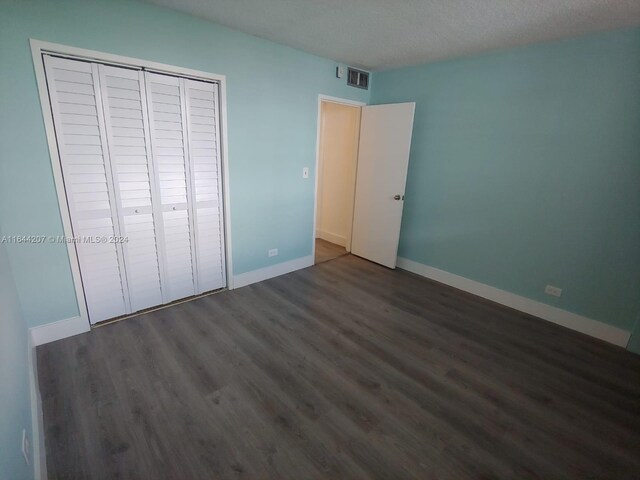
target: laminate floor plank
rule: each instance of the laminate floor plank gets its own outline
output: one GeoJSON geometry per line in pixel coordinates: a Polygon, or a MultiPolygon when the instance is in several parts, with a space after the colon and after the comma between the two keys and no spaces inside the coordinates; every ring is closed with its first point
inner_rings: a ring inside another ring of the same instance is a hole
{"type": "Polygon", "coordinates": [[[348,254],[315,266],[240,289],[209,296],[92,330],[86,334],[37,347],[39,383],[42,396],[49,479],[432,479],[640,479],[640,357],[600,341],[401,270],[392,271],[348,254]]]}
{"type": "MultiPolygon", "coordinates": [[[[542,342],[531,342],[532,339],[545,340],[532,335],[524,341],[521,334],[506,322],[495,326],[500,328],[500,331],[491,326],[492,317],[488,316],[463,322],[451,322],[451,318],[445,315],[439,315],[449,329],[463,328],[472,329],[473,333],[472,337],[476,337],[485,332],[490,337],[500,336],[505,341],[495,344],[500,347],[510,347],[514,353],[531,362],[531,353],[535,353],[535,358],[553,367],[557,366],[559,372],[569,371],[572,376],[577,373],[582,377],[586,377],[592,381],[600,387],[604,385],[609,387],[606,391],[608,400],[618,390],[622,391],[622,396],[614,402],[623,401],[632,393],[640,393],[640,374],[636,371],[631,372],[626,370],[619,375],[618,369],[614,369],[610,372],[604,369],[596,371],[586,368],[581,368],[582,363],[572,362],[573,352],[557,354],[550,352],[542,342]],[[610,379],[617,376],[624,381],[615,383],[610,379]],[[624,382],[631,378],[635,380],[631,382],[624,382]],[[581,371],[574,370],[580,367],[581,371]]],[[[406,313],[415,312],[416,316],[424,316],[424,312],[438,307],[430,303],[421,296],[418,300],[420,307],[403,308],[399,303],[398,307],[406,313]]],[[[376,296],[385,295],[384,291],[377,291],[373,288],[369,288],[365,291],[369,296],[362,305],[370,305],[377,300],[376,296]]],[[[330,276],[332,281],[340,276],[333,271],[330,276]]],[[[555,344],[556,340],[550,337],[546,343],[555,344]]],[[[400,315],[392,315],[388,318],[396,318],[400,315]]],[[[355,278],[348,278],[349,282],[353,282],[355,278]]],[[[380,302],[385,305],[386,298],[380,302]]],[[[529,322],[534,317],[527,317],[529,322]]],[[[476,302],[478,297],[472,297],[476,302]]],[[[476,310],[482,311],[475,305],[476,310]]]]}
{"type": "MultiPolygon", "coordinates": [[[[521,345],[511,343],[521,341],[506,337],[504,342],[498,342],[492,347],[492,340],[495,335],[491,331],[487,332],[486,337],[481,336],[486,330],[480,325],[467,326],[459,324],[452,324],[445,316],[441,319],[449,329],[464,333],[466,328],[469,333],[468,338],[478,339],[477,345],[489,352],[498,349],[505,355],[512,355],[506,358],[509,362],[517,361],[521,358],[525,360],[524,368],[531,366],[533,370],[539,370],[545,363],[538,360],[538,356],[533,356],[523,353],[521,345]],[[487,350],[487,346],[493,348],[487,350]]],[[[575,376],[573,372],[567,372],[566,367],[561,364],[558,358],[548,362],[559,374],[551,377],[551,381],[557,378],[559,385],[564,385],[564,377],[571,378],[573,382],[578,381],[582,383],[583,388],[594,386],[593,390],[596,395],[604,394],[606,401],[610,402],[611,409],[623,402],[627,402],[630,407],[634,400],[629,398],[626,386],[620,396],[614,387],[606,390],[601,389],[603,383],[597,378],[590,380],[575,376]]],[[[377,309],[381,308],[384,303],[377,300],[374,295],[370,295],[360,306],[359,312],[366,311],[367,307],[371,309],[370,314],[375,314],[377,309]]],[[[409,331],[404,341],[410,344],[421,339],[420,335],[417,330],[409,331]]],[[[404,315],[402,328],[407,329],[411,327],[409,320],[413,318],[420,320],[420,317],[413,315],[404,315]]],[[[426,337],[421,337],[426,344],[437,342],[438,338],[428,331],[426,337]]],[[[332,296],[339,296],[341,291],[339,286],[330,291],[332,296]]],[[[391,311],[390,320],[399,317],[398,312],[391,311]]],[[[375,321],[377,325],[383,325],[382,322],[375,321]]],[[[451,340],[450,335],[446,341],[451,340]]],[[[464,348],[459,351],[464,353],[464,348]]]]}
{"type": "MultiPolygon", "coordinates": [[[[426,411],[437,412],[438,416],[447,419],[447,424],[466,437],[471,437],[479,447],[492,442],[494,450],[497,446],[504,453],[511,451],[513,458],[528,457],[530,452],[520,448],[519,443],[510,441],[505,435],[509,430],[508,426],[498,420],[496,416],[491,417],[492,421],[484,420],[480,425],[473,410],[478,408],[478,403],[468,396],[468,392],[456,391],[449,386],[443,372],[421,371],[416,365],[416,358],[407,358],[405,351],[388,342],[383,344],[379,342],[380,335],[354,325],[342,327],[335,318],[343,318],[340,314],[334,318],[330,309],[323,312],[325,305],[320,304],[313,312],[318,319],[323,319],[335,325],[337,329],[360,347],[362,351],[377,357],[379,368],[384,366],[392,368],[391,385],[403,393],[406,397],[414,399],[426,411]]],[[[353,312],[351,316],[365,315],[359,309],[358,313],[353,312]]],[[[485,452],[486,458],[492,458],[489,453],[485,452]]],[[[538,468],[542,469],[543,465],[538,461],[538,468]]],[[[305,305],[305,309],[310,309],[309,305],[305,305]]],[[[516,466],[516,470],[520,471],[520,467],[516,466]]]]}
{"type": "MultiPolygon", "coordinates": [[[[254,317],[250,296],[244,295],[240,299],[241,312],[235,325],[244,324],[247,333],[253,337],[253,346],[258,350],[263,344],[267,348],[261,352],[252,349],[251,354],[261,359],[258,363],[265,364],[265,360],[277,352],[284,362],[305,374],[306,388],[311,388],[333,406],[339,419],[342,430],[359,429],[368,442],[375,442],[383,446],[380,457],[392,453],[398,458],[402,458],[404,454],[394,445],[387,442],[388,438],[380,436],[375,427],[381,420],[376,416],[385,412],[373,412],[365,398],[353,399],[353,383],[341,376],[341,372],[330,362],[298,346],[294,338],[286,334],[280,336],[272,324],[264,325],[261,318],[254,317]]],[[[425,452],[414,452],[414,461],[418,462],[425,452]]],[[[241,339],[245,334],[237,331],[230,334],[241,339]]],[[[394,437],[402,436],[402,430],[392,432],[394,437]]],[[[267,366],[268,370],[278,371],[274,366],[267,366]]],[[[407,445],[414,446],[407,437],[407,445]]],[[[251,289],[246,289],[241,293],[245,294],[251,289]]],[[[390,429],[395,429],[396,424],[392,424],[390,429]]],[[[406,457],[405,462],[412,461],[406,457]]],[[[355,436],[357,432],[350,432],[355,436]]],[[[232,307],[227,305],[227,310],[232,307]]]]}
{"type": "MultiPolygon", "coordinates": [[[[519,408],[519,403],[527,400],[512,389],[509,393],[509,397],[516,396],[517,404],[512,406],[509,402],[510,398],[501,399],[496,397],[495,392],[491,391],[490,387],[493,385],[498,386],[498,382],[493,380],[490,374],[486,375],[481,374],[478,391],[484,394],[484,400],[495,404],[495,407],[504,409],[511,408],[514,412],[514,417],[528,429],[535,428],[538,422],[543,419],[547,409],[545,405],[541,405],[535,412],[536,406],[530,400],[526,406],[528,410],[529,416],[534,417],[530,419],[526,415],[519,416],[520,413],[524,414],[528,412],[523,408],[519,408]],[[482,389],[486,382],[489,387],[488,389],[482,389]],[[531,413],[539,413],[537,417],[531,413]]],[[[428,361],[431,367],[442,367],[442,375],[449,379],[455,379],[459,388],[463,389],[478,376],[478,372],[470,371],[468,376],[465,377],[464,373],[470,370],[468,366],[468,362],[457,362],[449,356],[442,356],[440,352],[423,348],[422,350],[418,350],[418,354],[423,353],[423,360],[428,361]]],[[[553,428],[559,419],[555,417],[548,426],[551,432],[544,441],[553,443],[563,437],[556,436],[561,432],[554,432],[553,428]]],[[[405,339],[403,344],[406,348],[409,340],[405,339]]],[[[513,425],[509,428],[515,428],[513,425]]]]}
{"type": "MultiPolygon", "coordinates": [[[[325,331],[317,334],[318,328],[302,316],[290,310],[269,318],[274,322],[284,315],[292,315],[295,321],[279,325],[288,335],[289,342],[293,343],[293,335],[301,341],[305,359],[314,354],[324,357],[329,364],[334,363],[335,369],[320,373],[325,375],[329,373],[334,376],[334,383],[342,376],[352,383],[353,387],[358,388],[361,397],[370,398],[379,405],[375,415],[384,416],[377,424],[384,422],[394,428],[400,425],[408,436],[406,444],[420,447],[421,466],[430,465],[429,471],[436,473],[435,478],[450,477],[453,472],[449,464],[446,472],[437,472],[438,463],[428,463],[433,454],[440,458],[445,443],[451,449],[450,443],[445,441],[456,434],[451,432],[450,426],[439,421],[437,417],[430,418],[428,425],[419,405],[398,394],[395,388],[389,388],[375,356],[368,359],[364,352],[351,342],[335,335],[326,335],[325,331]],[[433,442],[425,442],[425,438],[433,439],[433,442]],[[304,328],[295,328],[303,324],[304,328]]],[[[474,456],[470,449],[466,449],[464,459],[467,472],[477,470],[488,460],[486,456],[474,456]],[[474,468],[469,470],[472,462],[474,468]]],[[[264,291],[266,287],[259,293],[262,298],[269,293],[264,291]]],[[[461,476],[453,478],[465,478],[462,472],[458,472],[461,476]]],[[[371,423],[365,416],[363,422],[371,423]]],[[[392,372],[390,376],[395,376],[397,372],[392,372]]],[[[320,375],[317,371],[311,375],[320,375]]],[[[355,410],[354,406],[350,403],[351,409],[355,410]]],[[[394,432],[394,436],[400,436],[394,432]]]]}
{"type": "Polygon", "coordinates": [[[234,310],[214,304],[204,312],[196,305],[192,303],[184,306],[187,311],[196,309],[191,318],[195,320],[211,315],[218,318],[231,317],[230,322],[207,323],[202,326],[210,330],[208,336],[213,340],[211,349],[221,354],[220,361],[230,363],[236,376],[236,381],[248,399],[253,400],[259,414],[263,415],[278,431],[274,438],[285,439],[297,449],[301,449],[310,463],[307,467],[313,467],[323,474],[319,477],[308,468],[305,476],[324,479],[326,474],[334,478],[362,478],[363,474],[354,466],[345,461],[337,462],[331,446],[333,439],[327,438],[315,431],[317,421],[320,417],[320,413],[328,408],[315,393],[301,389],[300,385],[288,371],[271,362],[266,375],[262,359],[248,352],[243,337],[220,327],[235,322],[236,316],[234,310]],[[293,379],[293,384],[287,384],[293,379]]]}
{"type": "MultiPolygon", "coordinates": [[[[565,383],[561,382],[556,385],[556,389],[563,387],[567,391],[569,399],[575,391],[575,385],[569,385],[565,387],[565,383]]],[[[623,419],[622,423],[615,428],[608,430],[612,432],[617,432],[620,427],[625,427],[627,420],[633,420],[637,418],[632,416],[627,418],[623,419]]],[[[498,368],[503,362],[497,361],[496,360],[495,365],[488,364],[487,368],[492,368],[491,372],[496,372],[496,368],[498,368]]],[[[546,410],[549,410],[548,406],[548,402],[552,400],[548,397],[541,397],[544,402],[542,405],[546,410]]],[[[539,386],[533,385],[535,389],[533,395],[532,393],[532,398],[540,397],[539,391],[541,391],[539,386]]],[[[430,368],[434,369],[438,367],[439,362],[431,360],[429,362],[430,368]]],[[[463,353],[467,350],[462,344],[460,349],[453,350],[457,353],[463,353]]],[[[576,411],[571,408],[571,412],[567,414],[572,418],[576,419],[576,411]]],[[[404,342],[399,342],[406,346],[411,344],[411,339],[405,339],[404,342]]],[[[473,365],[478,365],[478,359],[471,359],[470,363],[473,365]]],[[[608,404],[604,406],[608,409],[615,408],[615,406],[608,404]]],[[[332,291],[331,293],[334,297],[340,293],[336,291],[332,291]]],[[[557,405],[564,406],[566,402],[560,401],[557,405]]],[[[427,348],[419,351],[427,353],[427,348]]],[[[444,367],[445,367],[452,362],[445,362],[444,367]]],[[[520,376],[516,377],[513,377],[517,380],[523,378],[520,376]]],[[[532,374],[536,374],[536,370],[531,370],[532,374]]],[[[528,381],[525,383],[529,383],[529,378],[523,377],[528,381]]],[[[470,377],[472,379],[477,376],[477,374],[470,377]]],[[[511,362],[504,362],[507,365],[511,362]]],[[[633,412],[632,407],[629,411],[633,412]]],[[[583,402],[584,398],[579,401],[583,402]]],[[[374,300],[371,298],[370,302],[374,300]]],[[[554,378],[551,376],[547,378],[554,378]]],[[[404,320],[407,320],[406,316],[404,320]]],[[[375,323],[381,323],[380,321],[375,323]]],[[[589,421],[589,425],[592,425],[589,421]]],[[[487,380],[490,381],[490,378],[487,380]]],[[[580,403],[577,404],[580,406],[580,403]]],[[[628,435],[625,437],[628,438],[628,435]]],[[[545,390],[549,390],[548,388],[545,390]]],[[[481,359],[481,357],[478,358],[481,359]]],[[[544,387],[544,385],[541,386],[544,387]]]]}

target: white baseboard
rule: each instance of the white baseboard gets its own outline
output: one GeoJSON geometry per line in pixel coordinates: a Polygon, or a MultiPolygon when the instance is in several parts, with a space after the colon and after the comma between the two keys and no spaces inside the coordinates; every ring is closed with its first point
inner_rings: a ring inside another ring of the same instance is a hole
{"type": "Polygon", "coordinates": [[[87,332],[91,329],[87,321],[78,316],[31,328],[30,332],[34,345],[37,346],[87,332]]]}
{"type": "Polygon", "coordinates": [[[320,238],[334,244],[341,246],[346,247],[346,237],[322,230],[317,230],[316,234],[316,238],[320,238]]]}
{"type": "Polygon", "coordinates": [[[313,256],[309,256],[303,257],[244,273],[238,275],[234,275],[233,284],[234,289],[249,285],[294,271],[312,266],[314,262],[313,256]]]}
{"type": "Polygon", "coordinates": [[[29,335],[27,344],[28,354],[28,367],[31,408],[32,430],[31,434],[32,444],[32,456],[34,475],[34,480],[47,480],[46,458],[44,432],[42,403],[38,380],[38,375],[36,351],[36,347],[33,342],[33,337],[29,335]]]}
{"type": "Polygon", "coordinates": [[[631,333],[621,329],[590,318],[586,317],[515,294],[454,274],[407,259],[398,257],[397,266],[403,269],[484,298],[574,330],[600,339],[619,346],[626,347],[631,333]]]}

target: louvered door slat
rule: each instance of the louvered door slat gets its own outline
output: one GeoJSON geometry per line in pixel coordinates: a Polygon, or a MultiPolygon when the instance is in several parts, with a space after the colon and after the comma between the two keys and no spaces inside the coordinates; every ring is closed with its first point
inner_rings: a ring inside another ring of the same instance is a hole
{"type": "Polygon", "coordinates": [[[107,146],[101,108],[99,100],[99,84],[97,67],[90,63],[54,57],[46,55],[44,60],[68,204],[74,236],[80,240],[76,246],[90,322],[94,323],[127,313],[129,309],[126,277],[122,268],[123,252],[121,246],[115,243],[95,243],[88,240],[104,237],[115,237],[120,235],[118,225],[113,222],[116,210],[115,201],[108,186],[111,181],[107,146]]]}
{"type": "Polygon", "coordinates": [[[123,245],[132,311],[137,311],[163,303],[162,287],[163,265],[158,255],[157,220],[154,215],[153,200],[154,181],[149,138],[145,133],[146,99],[144,92],[144,77],[141,71],[110,66],[99,65],[106,122],[106,128],[111,154],[116,200],[118,204],[122,234],[129,240],[123,245]],[[124,119],[141,119],[140,123],[120,122],[124,119]]]}

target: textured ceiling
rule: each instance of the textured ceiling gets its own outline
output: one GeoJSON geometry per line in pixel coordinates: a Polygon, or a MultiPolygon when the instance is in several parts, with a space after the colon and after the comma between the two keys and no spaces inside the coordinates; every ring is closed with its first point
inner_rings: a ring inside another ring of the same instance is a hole
{"type": "Polygon", "coordinates": [[[241,31],[348,64],[374,70],[410,65],[504,48],[630,26],[640,25],[640,0],[146,0],[153,3],[199,16],[241,31]]]}

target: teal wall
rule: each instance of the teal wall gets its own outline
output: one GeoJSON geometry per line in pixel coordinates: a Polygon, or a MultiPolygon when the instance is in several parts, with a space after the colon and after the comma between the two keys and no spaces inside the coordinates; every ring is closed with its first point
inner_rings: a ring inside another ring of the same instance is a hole
{"type": "Polygon", "coordinates": [[[417,103],[399,255],[459,275],[631,331],[640,310],[640,28],[537,45],[473,57],[377,73],[371,103],[413,101],[417,103]],[[562,298],[548,297],[543,291],[546,283],[564,288],[562,298]]]}
{"type": "Polygon", "coordinates": [[[27,327],[21,315],[16,290],[4,245],[0,243],[0,478],[10,480],[33,479],[33,472],[26,464],[21,452],[22,430],[26,429],[30,437],[32,432],[31,413],[31,404],[28,381],[29,376],[28,371],[27,327]]]}
{"type": "MultiPolygon", "coordinates": [[[[229,161],[234,274],[238,274],[311,254],[315,178],[302,179],[302,167],[315,165],[317,98],[319,93],[368,102],[368,92],[346,86],[345,80],[335,79],[335,63],[170,10],[142,3],[121,0],[19,1],[5,0],[0,5],[0,87],[2,108],[0,115],[0,216],[4,215],[3,228],[7,235],[59,235],[63,232],[46,141],[28,40],[32,38],[227,75],[229,161]],[[279,248],[279,256],[268,258],[267,250],[279,248]]],[[[25,319],[33,326],[75,316],[78,312],[66,248],[62,245],[8,245],[8,251],[25,319]]]]}
{"type": "Polygon", "coordinates": [[[634,327],[629,343],[627,347],[632,352],[640,354],[640,313],[634,327]]]}

